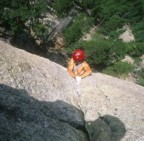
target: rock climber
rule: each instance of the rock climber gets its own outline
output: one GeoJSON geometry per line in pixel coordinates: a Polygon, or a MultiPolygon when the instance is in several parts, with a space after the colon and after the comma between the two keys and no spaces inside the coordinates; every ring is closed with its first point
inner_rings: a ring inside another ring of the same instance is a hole
{"type": "Polygon", "coordinates": [[[84,51],[82,49],[78,49],[73,52],[75,53],[73,53],[69,63],[68,64],[67,70],[70,75],[74,78],[76,78],[77,81],[79,81],[83,78],[89,76],[92,72],[92,71],[89,65],[85,60],[84,62],[85,56],[84,51]]]}

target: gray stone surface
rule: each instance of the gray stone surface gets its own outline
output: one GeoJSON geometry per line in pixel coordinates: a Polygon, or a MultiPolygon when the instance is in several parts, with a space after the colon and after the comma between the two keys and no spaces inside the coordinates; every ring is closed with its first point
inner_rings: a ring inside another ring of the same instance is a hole
{"type": "Polygon", "coordinates": [[[39,101],[34,98],[30,96],[28,92],[22,89],[20,90],[9,87],[3,84],[0,84],[0,141],[87,141],[87,137],[86,136],[81,130],[77,130],[77,127],[82,127],[84,126],[83,117],[78,109],[62,101],[51,102],[39,101]]]}
{"type": "Polygon", "coordinates": [[[142,87],[131,82],[124,81],[113,77],[98,73],[97,74],[93,74],[90,77],[83,79],[81,86],[81,98],[80,102],[81,104],[81,108],[83,111],[85,116],[85,120],[89,122],[90,121],[94,121],[100,117],[102,116],[109,115],[118,118],[123,123],[124,123],[126,129],[126,133],[123,139],[120,140],[125,141],[129,141],[144,140],[144,87],[142,87]]]}
{"type": "Polygon", "coordinates": [[[26,137],[32,140],[36,140],[36,138],[41,138],[41,140],[49,140],[47,137],[52,136],[50,140],[59,141],[64,139],[68,141],[75,140],[79,141],[83,140],[99,141],[144,141],[144,87],[123,80],[99,73],[94,73],[89,77],[82,79],[81,85],[78,87],[74,79],[69,76],[65,68],[44,58],[30,54],[22,50],[13,47],[0,41],[0,84],[1,84],[12,89],[16,89],[22,93],[16,94],[8,93],[1,90],[0,104],[7,110],[0,110],[1,117],[1,121],[5,121],[6,127],[4,123],[0,123],[4,130],[0,130],[1,137],[7,135],[7,132],[11,134],[6,138],[13,136],[19,131],[24,131],[19,135],[18,133],[17,141],[19,136],[21,138],[26,137]],[[18,119],[14,121],[15,119],[8,115],[9,110],[9,108],[18,107],[19,111],[14,114],[18,115],[18,119]],[[48,133],[47,131],[47,126],[44,128],[45,123],[51,125],[48,133]],[[23,97],[23,91],[26,91],[28,99],[23,97]],[[10,131],[9,126],[14,128],[12,134],[10,131]],[[23,104],[19,107],[20,100],[23,104]],[[5,97],[2,95],[12,95],[5,97]],[[52,132],[55,131],[55,134],[52,132]]]}

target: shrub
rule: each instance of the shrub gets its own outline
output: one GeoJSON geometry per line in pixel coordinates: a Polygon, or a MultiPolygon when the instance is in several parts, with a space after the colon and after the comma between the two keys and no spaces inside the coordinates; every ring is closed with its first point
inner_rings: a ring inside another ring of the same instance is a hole
{"type": "Polygon", "coordinates": [[[137,79],[137,83],[140,85],[144,86],[144,68],[140,70],[142,71],[139,72],[139,78],[137,79]]]}
{"type": "Polygon", "coordinates": [[[114,76],[119,76],[117,77],[121,76],[125,76],[129,74],[128,73],[132,71],[134,68],[134,66],[126,62],[122,62],[120,61],[113,64],[114,65],[107,67],[104,71],[103,69],[103,73],[114,76]]]}
{"type": "Polygon", "coordinates": [[[39,22],[39,23],[36,24],[32,26],[32,28],[35,34],[35,39],[40,39],[38,40],[42,41],[42,43],[46,43],[47,42],[48,34],[49,33],[48,30],[45,25],[39,22]]]}
{"type": "Polygon", "coordinates": [[[112,31],[117,30],[117,29],[122,27],[124,23],[124,21],[121,17],[117,15],[114,15],[110,17],[109,20],[106,21],[104,25],[104,27],[107,32],[111,32],[112,31]]]}
{"type": "Polygon", "coordinates": [[[144,40],[144,35],[143,37],[144,33],[144,20],[140,22],[136,22],[138,23],[132,25],[132,29],[136,40],[138,42],[143,42],[144,40]]]}
{"type": "Polygon", "coordinates": [[[142,86],[144,86],[144,77],[140,77],[137,81],[138,84],[142,86]]]}
{"type": "Polygon", "coordinates": [[[30,30],[28,29],[32,27],[32,25],[38,24],[37,23],[39,19],[42,14],[42,13],[46,12],[46,1],[44,0],[39,0],[35,1],[31,0],[2,0],[0,6],[0,22],[6,29],[10,29],[14,33],[16,34],[22,32],[20,31],[30,30]]]}
{"type": "Polygon", "coordinates": [[[68,45],[74,44],[76,42],[80,39],[83,34],[89,30],[92,25],[93,21],[93,18],[86,16],[86,14],[80,14],[74,21],[64,32],[64,37],[67,44],[68,45]]]}
{"type": "Polygon", "coordinates": [[[53,6],[56,11],[56,14],[61,17],[62,17],[66,16],[73,6],[73,1],[67,0],[54,0],[54,2],[53,6]]]}
{"type": "Polygon", "coordinates": [[[133,57],[139,57],[144,54],[144,43],[143,43],[132,42],[128,44],[128,48],[129,48],[128,54],[133,57]]]}

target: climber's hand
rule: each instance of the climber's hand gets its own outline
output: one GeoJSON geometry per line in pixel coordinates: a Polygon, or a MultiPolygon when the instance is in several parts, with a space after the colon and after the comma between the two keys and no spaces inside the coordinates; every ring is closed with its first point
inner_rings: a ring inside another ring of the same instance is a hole
{"type": "Polygon", "coordinates": [[[76,76],[76,80],[79,85],[81,81],[81,77],[80,76],[76,76]]]}

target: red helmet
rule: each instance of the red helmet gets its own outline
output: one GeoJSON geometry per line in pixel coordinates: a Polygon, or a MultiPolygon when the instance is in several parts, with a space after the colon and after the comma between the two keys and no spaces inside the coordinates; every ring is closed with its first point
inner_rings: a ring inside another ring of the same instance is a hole
{"type": "Polygon", "coordinates": [[[77,51],[76,49],[72,55],[72,57],[74,61],[83,61],[85,57],[84,51],[80,49],[77,49],[77,51]]]}

